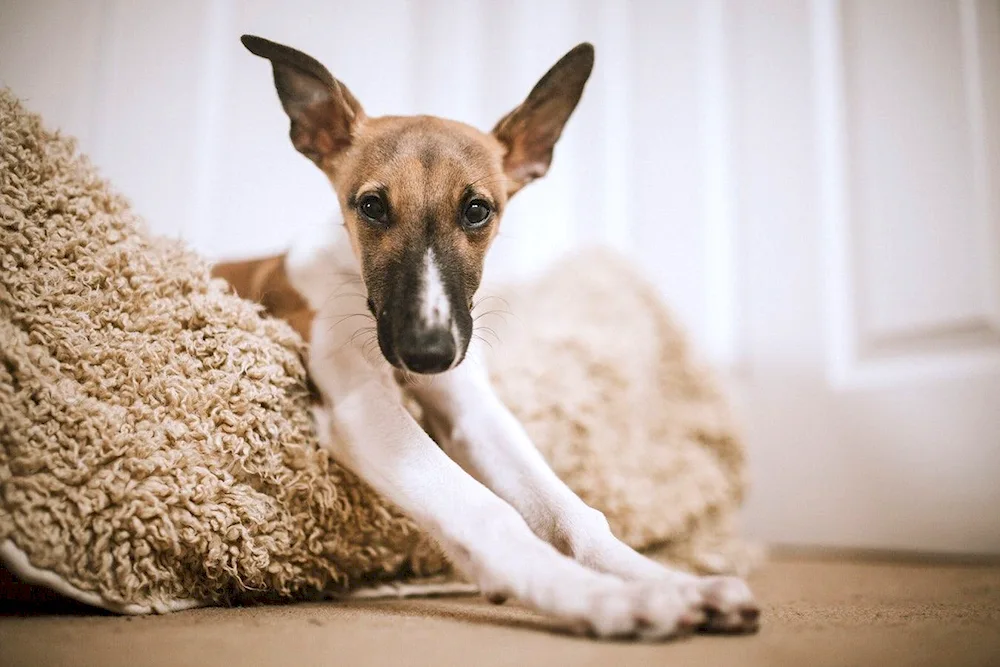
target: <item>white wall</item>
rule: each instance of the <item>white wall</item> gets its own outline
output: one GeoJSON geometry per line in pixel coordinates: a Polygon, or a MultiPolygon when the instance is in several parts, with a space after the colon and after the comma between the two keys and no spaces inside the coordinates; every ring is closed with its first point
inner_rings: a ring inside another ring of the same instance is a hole
{"type": "Polygon", "coordinates": [[[595,42],[598,66],[545,179],[516,196],[490,262],[495,274],[527,274],[579,243],[605,242],[624,250],[653,279],[707,356],[730,372],[749,427],[757,485],[747,515],[755,534],[782,541],[967,551],[1000,550],[1000,521],[976,510],[1000,505],[1000,243],[1000,0],[325,0],[263,1],[0,0],[0,78],[52,123],[79,137],[82,147],[160,233],[181,235],[210,257],[239,257],[281,250],[296,235],[325,222],[335,201],[322,175],[292,148],[266,63],[243,50],[237,36],[249,31],[312,53],[352,89],[370,114],[430,112],[488,127],[518,102],[554,60],[580,40],[595,42]],[[884,508],[893,515],[880,523],[869,518],[884,508]]]}
{"type": "Polygon", "coordinates": [[[530,270],[578,242],[605,241],[633,249],[700,337],[724,355],[732,287],[722,274],[710,280],[711,267],[728,263],[730,229],[722,2],[626,3],[610,1],[386,0],[344,2],[195,0],[160,2],[47,0],[5,3],[0,30],[0,70],[5,80],[53,123],[80,137],[82,146],[126,194],[157,231],[182,235],[204,252],[221,258],[280,250],[297,231],[325,222],[335,201],[321,174],[291,148],[266,63],[244,51],[237,37],[246,31],[291,44],[319,58],[358,96],[370,114],[422,112],[457,118],[486,129],[523,98],[535,81],[567,50],[584,39],[597,43],[597,69],[545,181],[522,192],[510,209],[492,263],[498,271],[530,270]]]}

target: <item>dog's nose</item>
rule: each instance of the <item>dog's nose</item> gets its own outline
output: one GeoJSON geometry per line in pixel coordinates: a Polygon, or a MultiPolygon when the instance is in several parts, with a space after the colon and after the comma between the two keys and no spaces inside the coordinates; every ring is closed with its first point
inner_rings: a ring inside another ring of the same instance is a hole
{"type": "Polygon", "coordinates": [[[455,358],[456,352],[456,344],[454,338],[449,330],[444,328],[412,331],[403,335],[397,343],[396,350],[400,359],[407,369],[413,372],[424,374],[440,373],[450,368],[455,358]]]}

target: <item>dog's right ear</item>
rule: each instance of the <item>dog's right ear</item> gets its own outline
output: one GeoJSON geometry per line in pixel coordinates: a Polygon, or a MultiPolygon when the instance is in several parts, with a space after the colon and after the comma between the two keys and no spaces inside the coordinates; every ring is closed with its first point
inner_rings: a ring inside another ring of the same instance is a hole
{"type": "Polygon", "coordinates": [[[357,126],[365,117],[361,106],[344,84],[334,78],[324,66],[312,57],[289,47],[252,35],[242,35],[241,42],[251,53],[269,60],[272,64],[275,84],[282,106],[291,120],[290,137],[295,148],[322,168],[332,168],[336,157],[350,145],[357,126]]]}

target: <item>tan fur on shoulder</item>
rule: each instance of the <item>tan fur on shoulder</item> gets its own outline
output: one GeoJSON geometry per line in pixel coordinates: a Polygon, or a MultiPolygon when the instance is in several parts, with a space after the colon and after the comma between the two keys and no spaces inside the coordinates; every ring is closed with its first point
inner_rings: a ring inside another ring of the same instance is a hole
{"type": "Polygon", "coordinates": [[[277,255],[254,260],[219,263],[212,267],[212,275],[226,280],[240,297],[261,304],[273,316],[288,322],[304,341],[309,342],[311,325],[314,314],[305,300],[291,285],[285,267],[286,255],[277,255]]]}

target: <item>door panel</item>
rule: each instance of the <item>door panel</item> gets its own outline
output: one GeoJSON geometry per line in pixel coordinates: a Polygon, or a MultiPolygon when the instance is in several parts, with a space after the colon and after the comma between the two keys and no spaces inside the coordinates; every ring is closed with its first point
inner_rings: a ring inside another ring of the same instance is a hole
{"type": "Polygon", "coordinates": [[[787,38],[786,27],[760,16],[791,9],[783,3],[759,3],[743,23],[745,46],[758,54],[742,75],[745,81],[781,79],[795,93],[777,106],[768,88],[748,85],[742,140],[757,149],[744,152],[738,175],[752,183],[776,161],[806,168],[806,196],[768,188],[770,195],[744,199],[750,352],[748,372],[738,378],[755,447],[755,492],[748,508],[748,521],[759,533],[776,541],[947,551],[1000,551],[1000,372],[996,320],[997,216],[996,145],[986,124],[998,70],[983,66],[997,46],[994,18],[998,3],[942,2],[838,2],[819,0],[799,19],[811,29],[807,43],[787,38]],[[808,123],[813,124],[813,142],[790,132],[808,123]]]}

